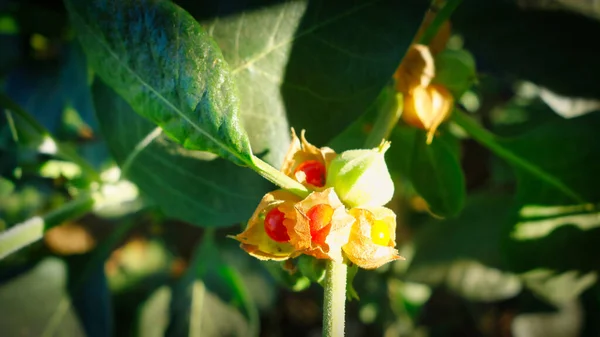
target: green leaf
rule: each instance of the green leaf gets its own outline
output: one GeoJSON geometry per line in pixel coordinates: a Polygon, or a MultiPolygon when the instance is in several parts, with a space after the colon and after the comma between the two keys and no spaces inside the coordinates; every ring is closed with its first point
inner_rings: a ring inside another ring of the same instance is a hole
{"type": "Polygon", "coordinates": [[[214,241],[214,233],[210,231],[205,233],[202,243],[196,250],[192,264],[184,276],[172,289],[170,323],[165,336],[172,336],[215,337],[220,336],[256,336],[259,332],[259,318],[257,310],[241,281],[241,278],[234,269],[223,263],[218,249],[214,241]],[[247,318],[241,313],[239,309],[245,311],[247,318]]]}
{"type": "Polygon", "coordinates": [[[503,250],[507,260],[512,268],[518,271],[526,271],[536,268],[544,268],[560,273],[573,270],[585,273],[599,270],[596,257],[599,252],[597,243],[600,238],[600,212],[598,208],[600,201],[600,175],[600,162],[596,159],[600,146],[597,140],[597,131],[600,126],[600,115],[593,113],[588,115],[567,120],[557,117],[516,138],[504,141],[503,145],[522,158],[526,158],[544,172],[551,175],[562,184],[584,199],[586,203],[579,203],[560,189],[546,182],[530,172],[517,167],[518,190],[515,199],[515,212],[505,228],[506,234],[503,250]]]}
{"type": "MultiPolygon", "coordinates": [[[[600,126],[600,116],[597,112],[584,116],[567,120],[557,117],[550,119],[518,137],[502,141],[503,145],[519,157],[528,159],[543,171],[555,177],[563,184],[587,201],[594,203],[600,202],[600,190],[595,187],[600,185],[600,177],[597,173],[600,169],[600,162],[595,159],[600,148],[597,138],[597,131],[600,126]]],[[[556,187],[545,184],[528,171],[517,168],[517,175],[519,182],[519,201],[525,203],[540,202],[544,199],[544,204],[561,205],[573,203],[573,200],[558,191],[556,187]]]]}
{"type": "Polygon", "coordinates": [[[206,152],[187,150],[172,141],[150,122],[137,115],[125,101],[105,85],[96,80],[93,90],[97,116],[103,134],[114,157],[121,168],[123,175],[134,183],[169,216],[200,226],[226,226],[247,220],[263,194],[272,186],[257,174],[246,168],[240,167],[206,152]]]}
{"type": "Polygon", "coordinates": [[[450,217],[455,216],[462,210],[466,194],[465,179],[460,164],[457,153],[451,151],[451,147],[447,144],[445,139],[439,137],[435,137],[430,145],[426,143],[426,136],[425,132],[418,130],[415,137],[413,152],[410,164],[409,178],[416,192],[423,197],[428,204],[431,211],[436,214],[443,217],[450,217]]]}
{"type": "Polygon", "coordinates": [[[307,130],[308,140],[319,146],[324,145],[344,129],[366,110],[392,76],[414,35],[426,10],[427,2],[418,0],[402,1],[318,1],[292,1],[264,6],[264,2],[235,1],[216,5],[210,2],[186,1],[184,5],[203,25],[220,46],[240,89],[241,116],[245,126],[258,132],[250,134],[254,150],[260,153],[269,150],[266,160],[277,165],[281,163],[289,142],[289,127],[307,130]]]}
{"type": "Polygon", "coordinates": [[[560,10],[539,11],[528,8],[520,8],[519,1],[495,0],[482,1],[476,0],[464,0],[463,4],[454,14],[452,18],[453,30],[464,38],[465,48],[472,52],[477,60],[481,60],[481,71],[488,73],[497,73],[506,79],[522,78],[548,88],[553,91],[567,96],[596,98],[600,96],[600,90],[595,77],[588,74],[600,74],[600,49],[589,47],[595,43],[592,37],[600,35],[600,22],[580,15],[560,10]]]}
{"type": "Polygon", "coordinates": [[[238,96],[227,65],[218,47],[190,15],[182,9],[168,1],[147,0],[141,1],[77,1],[65,0],[71,21],[87,56],[89,64],[103,80],[129,103],[135,111],[161,127],[167,135],[188,149],[210,151],[241,165],[251,163],[251,153],[249,140],[239,121],[238,112],[238,96]]]}
{"type": "Polygon", "coordinates": [[[434,82],[442,84],[451,92],[455,99],[459,99],[475,82],[477,78],[475,61],[472,55],[467,51],[463,49],[457,50],[446,49],[435,56],[435,64],[436,72],[434,82]]]}
{"type": "MultiPolygon", "coordinates": [[[[366,111],[342,132],[329,142],[328,146],[332,148],[338,153],[348,150],[364,148],[367,142],[372,143],[372,147],[377,147],[382,139],[375,140],[370,137],[376,127],[377,117],[382,114],[386,116],[397,112],[399,101],[398,103],[397,93],[392,82],[383,88],[376,100],[370,105],[366,111]]],[[[381,125],[382,128],[386,128],[390,125],[381,125]]],[[[384,123],[389,124],[389,120],[385,119],[384,123]]]]}
{"type": "Polygon", "coordinates": [[[414,242],[416,250],[406,274],[406,280],[414,282],[424,283],[434,286],[444,285],[453,291],[470,300],[483,301],[492,301],[510,298],[520,292],[522,285],[518,276],[507,271],[500,253],[504,224],[508,217],[510,209],[510,196],[476,195],[470,197],[466,206],[460,216],[454,219],[442,221],[431,219],[418,231],[414,242]]]}
{"type": "Polygon", "coordinates": [[[55,258],[47,258],[25,274],[19,276],[0,286],[0,325],[2,329],[2,335],[9,336],[54,336],[59,337],[86,336],[71,306],[65,287],[67,280],[65,264],[55,258]]]}
{"type": "MultiPolygon", "coordinates": [[[[553,253],[539,244],[528,251],[520,250],[513,252],[514,246],[505,246],[509,236],[506,230],[506,224],[513,224],[515,209],[512,196],[480,194],[470,197],[464,210],[457,218],[443,221],[431,220],[424,224],[415,237],[415,254],[405,275],[406,280],[436,286],[442,285],[463,297],[475,301],[497,301],[514,297],[523,290],[532,291],[548,303],[559,306],[576,298],[597,280],[597,272],[582,273],[567,269],[563,272],[552,269],[558,267],[552,260],[559,259],[565,252],[557,252],[555,258],[547,258],[553,253]],[[506,260],[507,255],[522,263],[516,264],[511,260],[506,260]],[[542,261],[550,262],[550,266],[542,261]]],[[[581,262],[573,261],[568,266],[575,268],[581,262]]],[[[574,250],[590,252],[589,247],[574,250]]],[[[580,241],[575,246],[580,247],[580,241]]],[[[546,209],[541,212],[551,211],[546,209]]]]}

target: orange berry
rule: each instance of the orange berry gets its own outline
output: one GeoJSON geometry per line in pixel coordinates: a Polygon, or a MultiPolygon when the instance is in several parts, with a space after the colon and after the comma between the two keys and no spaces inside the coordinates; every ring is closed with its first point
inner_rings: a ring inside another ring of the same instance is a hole
{"type": "Polygon", "coordinates": [[[265,231],[269,237],[275,241],[280,242],[289,242],[290,238],[287,232],[287,228],[285,227],[283,223],[285,219],[285,214],[275,207],[267,213],[264,221],[264,225],[265,231]]]}
{"type": "Polygon", "coordinates": [[[322,187],[325,185],[326,177],[326,170],[324,164],[316,160],[309,160],[304,162],[299,165],[295,172],[296,173],[300,171],[304,173],[306,177],[306,182],[311,185],[318,187],[322,187]]]}
{"type": "Polygon", "coordinates": [[[316,243],[324,243],[326,238],[329,233],[331,226],[331,222],[334,211],[330,205],[326,204],[319,204],[310,208],[307,213],[309,220],[311,240],[316,243]]]}

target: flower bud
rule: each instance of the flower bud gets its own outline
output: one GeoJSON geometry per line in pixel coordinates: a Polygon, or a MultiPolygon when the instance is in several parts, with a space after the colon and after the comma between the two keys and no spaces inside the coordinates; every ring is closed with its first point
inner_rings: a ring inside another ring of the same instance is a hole
{"type": "Polygon", "coordinates": [[[328,186],[333,187],[341,201],[349,208],[356,207],[381,206],[390,201],[393,196],[394,190],[394,185],[387,168],[384,157],[384,154],[391,144],[384,140],[378,148],[367,150],[366,149],[346,151],[340,154],[331,162],[328,170],[327,179],[328,186]]]}

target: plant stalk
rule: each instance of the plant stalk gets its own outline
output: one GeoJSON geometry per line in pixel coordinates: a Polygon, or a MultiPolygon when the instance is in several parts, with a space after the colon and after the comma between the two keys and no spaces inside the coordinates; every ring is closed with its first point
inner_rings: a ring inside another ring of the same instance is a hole
{"type": "Polygon", "coordinates": [[[585,199],[558,179],[544,171],[525,159],[516,155],[512,152],[501,145],[498,141],[496,136],[481,126],[464,112],[455,108],[452,119],[470,135],[475,140],[490,150],[498,156],[504,159],[515,166],[534,175],[543,181],[553,186],[579,203],[586,203],[585,199]]]}
{"type": "Polygon", "coordinates": [[[448,0],[443,6],[437,13],[434,18],[430,24],[426,29],[420,39],[419,44],[427,45],[433,40],[437,33],[443,23],[449,19],[451,15],[458,6],[463,0],[448,0]]]}
{"type": "MultiPolygon", "coordinates": [[[[388,138],[393,129],[397,124],[403,112],[403,99],[402,95],[398,95],[393,99],[389,99],[378,115],[374,125],[373,130],[369,135],[365,144],[365,148],[373,148],[380,144],[381,141],[388,138]]],[[[418,43],[428,45],[437,34],[442,24],[449,19],[451,15],[463,0],[448,0],[435,16],[433,20],[425,30],[418,43]]],[[[382,94],[390,94],[383,91],[382,94]]]]}
{"type": "Polygon", "coordinates": [[[328,261],[326,271],[324,286],[324,292],[323,337],[344,337],[345,317],[346,287],[347,271],[348,267],[344,262],[340,263],[333,261],[328,261]]]}
{"type": "Polygon", "coordinates": [[[293,193],[302,198],[307,197],[310,193],[307,188],[298,182],[287,176],[267,163],[255,156],[253,156],[251,164],[250,162],[250,167],[259,174],[263,177],[276,185],[293,193]]]}
{"type": "Polygon", "coordinates": [[[0,260],[18,250],[41,239],[46,231],[51,228],[61,224],[65,221],[77,218],[91,210],[94,204],[94,199],[89,195],[83,195],[78,198],[66,203],[42,217],[38,216],[31,218],[8,229],[0,234],[0,260]]]}
{"type": "Polygon", "coordinates": [[[374,148],[381,144],[382,140],[388,139],[393,129],[397,124],[399,119],[401,116],[403,103],[401,94],[397,94],[394,89],[385,88],[379,96],[385,98],[385,104],[381,107],[371,132],[369,133],[365,142],[365,148],[374,148]],[[382,96],[384,95],[389,97],[382,96]]]}

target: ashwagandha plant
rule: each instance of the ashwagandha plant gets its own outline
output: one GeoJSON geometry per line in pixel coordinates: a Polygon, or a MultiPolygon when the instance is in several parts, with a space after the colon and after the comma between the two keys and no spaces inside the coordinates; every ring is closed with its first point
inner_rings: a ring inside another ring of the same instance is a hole
{"type": "MultiPolygon", "coordinates": [[[[239,57],[243,48],[254,48],[250,44],[243,46],[244,33],[241,22],[211,22],[206,29],[189,13],[171,1],[149,0],[65,0],[70,22],[94,76],[93,91],[98,115],[132,110],[151,124],[150,131],[135,145],[131,155],[119,159],[121,177],[136,170],[132,163],[160,135],[198,156],[236,164],[235,170],[252,170],[276,186],[259,200],[242,233],[231,236],[247,254],[262,260],[282,261],[281,266],[288,274],[303,275],[324,286],[323,336],[344,336],[345,306],[347,300],[358,297],[349,281],[348,268],[376,269],[389,262],[403,259],[396,247],[396,213],[386,206],[395,195],[395,186],[388,166],[390,153],[397,144],[389,141],[391,133],[400,126],[410,129],[413,148],[396,150],[410,152],[414,164],[403,171],[432,214],[441,217],[455,217],[462,209],[466,193],[464,179],[459,163],[444,141],[446,122],[451,121],[495,154],[580,203],[586,200],[558,179],[502,146],[489,132],[482,128],[457,105],[460,98],[476,81],[475,62],[467,51],[446,49],[451,33],[450,17],[461,0],[434,1],[425,13],[419,12],[419,25],[396,28],[410,31],[412,39],[380,72],[364,68],[356,70],[351,66],[342,71],[351,81],[353,71],[377,83],[354,92],[362,103],[348,116],[340,109],[330,116],[320,115],[338,98],[325,96],[308,86],[282,82],[284,67],[277,53],[294,45],[295,40],[320,29],[331,22],[373,6],[387,7],[388,2],[359,4],[346,11],[335,12],[335,4],[326,4],[334,14],[330,19],[308,23],[305,30],[288,24],[286,15],[299,16],[305,8],[302,1],[286,3],[263,50],[248,57],[239,57]],[[289,113],[305,96],[285,102],[273,97],[264,115],[252,117],[241,111],[253,95],[277,96],[285,93],[261,88],[260,80],[276,82],[277,89],[286,87],[319,98],[321,104],[306,104],[316,110],[304,112],[312,119],[324,119],[308,129],[289,113]],[[358,119],[365,110],[376,110],[376,116],[361,144],[339,152],[333,147],[312,145],[307,139],[330,140],[358,119]],[[284,128],[286,135],[269,138],[270,124],[286,110],[290,117],[284,128]],[[236,29],[235,38],[217,44],[218,34],[236,29]],[[279,30],[298,28],[298,33],[277,41],[279,30]],[[278,75],[270,74],[259,66],[260,62],[277,65],[278,75]],[[221,51],[235,49],[235,57],[228,62],[221,51]],[[260,132],[249,133],[250,125],[261,123],[260,132]],[[288,151],[268,151],[275,145],[288,151]],[[252,148],[256,142],[261,151],[252,148]]],[[[19,224],[0,234],[0,257],[4,257],[38,240],[52,227],[92,210],[120,203],[131,196],[111,193],[111,187],[124,182],[103,176],[67,145],[57,141],[50,132],[7,96],[1,94],[0,105],[23,119],[36,134],[39,151],[76,163],[81,170],[87,185],[76,190],[74,199],[55,211],[19,224]]],[[[205,219],[206,223],[230,224],[240,220],[236,211],[228,211],[226,216],[205,219]]],[[[316,37],[316,41],[358,60],[362,57],[316,37]]],[[[249,182],[242,179],[230,183],[240,190],[232,199],[248,191],[242,185],[249,182]]],[[[168,215],[180,213],[166,200],[162,205],[168,215]]],[[[194,208],[186,205],[184,220],[189,220],[194,208]]],[[[290,68],[287,76],[303,77],[290,68]]],[[[315,86],[332,80],[320,77],[315,86]]],[[[352,102],[342,107],[349,110],[354,108],[352,102]]],[[[304,72],[320,71],[305,67],[304,72]]]]}

